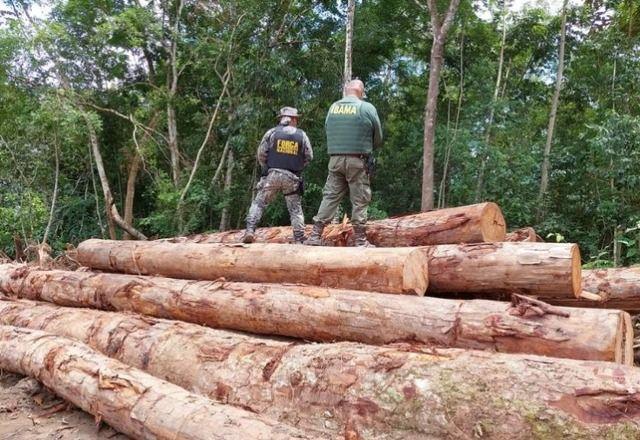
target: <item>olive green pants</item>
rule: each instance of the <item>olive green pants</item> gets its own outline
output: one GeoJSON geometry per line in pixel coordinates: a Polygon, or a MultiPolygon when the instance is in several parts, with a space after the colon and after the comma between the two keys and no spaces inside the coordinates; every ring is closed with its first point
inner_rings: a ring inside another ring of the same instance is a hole
{"type": "Polygon", "coordinates": [[[332,220],[342,200],[348,191],[352,207],[351,223],[355,225],[364,225],[367,220],[368,206],[371,200],[370,180],[367,173],[364,159],[353,156],[331,156],[328,165],[328,175],[323,192],[323,198],[317,214],[314,218],[314,222],[321,222],[326,225],[332,220]]]}

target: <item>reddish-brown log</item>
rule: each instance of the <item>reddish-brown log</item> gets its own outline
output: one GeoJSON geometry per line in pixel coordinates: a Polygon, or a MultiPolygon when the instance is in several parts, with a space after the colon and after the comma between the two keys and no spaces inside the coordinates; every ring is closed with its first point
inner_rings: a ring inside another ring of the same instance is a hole
{"type": "Polygon", "coordinates": [[[541,237],[537,235],[534,229],[530,227],[518,229],[511,232],[507,233],[504,242],[545,242],[541,237]]]}
{"type": "Polygon", "coordinates": [[[87,272],[39,271],[23,267],[11,269],[0,265],[0,289],[8,294],[78,307],[91,307],[133,312],[208,325],[212,327],[234,329],[264,334],[275,334],[317,341],[350,340],[373,344],[383,344],[406,341],[438,346],[480,349],[495,351],[531,353],[560,357],[632,363],[633,353],[627,342],[634,337],[629,318],[625,312],[563,309],[561,315],[550,313],[517,315],[509,304],[492,301],[460,301],[379,294],[312,287],[241,283],[214,283],[114,274],[96,274],[87,272]]]}
{"type": "Polygon", "coordinates": [[[555,304],[577,307],[582,307],[616,309],[621,309],[633,314],[640,313],[640,267],[630,267],[626,268],[618,268],[587,270],[582,271],[582,277],[583,291],[596,295],[601,299],[591,300],[584,298],[549,298],[549,301],[555,304]]]}
{"type": "MultiPolygon", "coordinates": [[[[183,380],[196,391],[228,403],[244,405],[251,410],[299,427],[324,431],[328,438],[405,440],[457,438],[476,438],[480,433],[488,438],[521,440],[535,438],[637,438],[640,434],[640,370],[607,362],[563,360],[545,357],[430,348],[407,344],[390,347],[380,347],[351,343],[297,345],[201,328],[202,332],[194,334],[185,324],[143,319],[120,315],[87,325],[83,319],[75,320],[59,311],[48,325],[46,312],[31,322],[65,333],[86,334],[92,343],[170,380],[183,380]]],[[[217,424],[196,419],[183,418],[189,426],[198,425],[202,433],[211,434],[220,429],[217,424]]],[[[164,415],[168,420],[185,413],[180,401],[173,401],[164,415]]],[[[240,438],[257,438],[245,433],[240,438]]]]}
{"type": "Polygon", "coordinates": [[[62,397],[95,416],[97,420],[104,420],[117,430],[136,439],[182,439],[233,440],[241,438],[272,439],[313,438],[292,427],[288,427],[241,409],[219,404],[105,356],[76,341],[41,331],[0,325],[0,369],[33,377],[62,397]]]}
{"type": "MultiPolygon", "coordinates": [[[[459,243],[494,242],[505,240],[506,224],[500,208],[494,203],[488,202],[479,204],[438,210],[374,221],[370,222],[367,227],[367,236],[370,242],[379,247],[399,247],[459,243]]],[[[204,234],[160,240],[175,243],[236,243],[241,241],[242,231],[230,231],[221,233],[204,234]]],[[[328,246],[351,246],[353,242],[353,230],[350,223],[327,225],[323,235],[324,244],[328,246]]],[[[256,232],[257,242],[282,243],[292,242],[292,231],[290,227],[273,227],[269,228],[259,228],[256,232]]],[[[307,226],[307,234],[311,233],[311,226],[307,226]]]]}
{"type": "Polygon", "coordinates": [[[342,249],[339,253],[333,248],[278,244],[259,244],[245,245],[144,242],[98,240],[83,241],[78,247],[78,260],[81,264],[96,269],[146,275],[160,275],[175,278],[203,280],[214,280],[222,278],[235,281],[278,283],[302,283],[311,285],[391,293],[405,293],[423,295],[428,285],[427,262],[426,257],[418,248],[354,248],[342,249]]]}
{"type": "Polygon", "coordinates": [[[579,248],[574,244],[542,243],[528,243],[486,243],[454,245],[443,245],[424,248],[429,257],[429,293],[481,293],[486,296],[493,296],[503,293],[519,293],[543,297],[578,297],[581,292],[581,264],[579,248]]]}

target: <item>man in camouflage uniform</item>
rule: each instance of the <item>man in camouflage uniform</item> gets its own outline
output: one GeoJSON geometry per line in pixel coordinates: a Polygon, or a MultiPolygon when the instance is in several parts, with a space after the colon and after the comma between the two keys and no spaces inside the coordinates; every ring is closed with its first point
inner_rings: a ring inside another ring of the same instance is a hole
{"type": "Polygon", "coordinates": [[[308,137],[304,131],[297,128],[297,124],[299,116],[297,109],[290,107],[283,107],[278,116],[280,120],[279,125],[266,132],[258,148],[257,159],[263,170],[263,176],[257,186],[257,194],[250,208],[246,221],[246,230],[242,239],[243,243],[253,243],[255,239],[255,230],[267,206],[279,193],[283,193],[289,213],[292,227],[294,242],[301,244],[304,240],[304,217],[301,204],[303,185],[301,176],[303,169],[313,160],[313,150],[308,137]]]}
{"type": "Polygon", "coordinates": [[[327,149],[330,156],[328,167],[329,172],[323,192],[323,199],[314,220],[313,232],[304,244],[318,246],[322,244],[321,236],[325,226],[332,220],[341,201],[348,191],[352,207],[352,221],[356,246],[365,247],[373,247],[367,240],[365,225],[367,221],[367,212],[371,197],[370,180],[368,162],[374,148],[381,147],[383,140],[381,125],[376,109],[373,105],[362,100],[364,96],[364,83],[359,80],[354,80],[345,85],[345,97],[331,105],[325,123],[327,139],[327,149]]]}

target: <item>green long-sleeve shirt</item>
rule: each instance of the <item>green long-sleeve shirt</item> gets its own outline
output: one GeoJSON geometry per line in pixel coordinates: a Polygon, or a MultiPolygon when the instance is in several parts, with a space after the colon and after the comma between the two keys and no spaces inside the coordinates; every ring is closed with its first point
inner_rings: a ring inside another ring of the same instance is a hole
{"type": "Polygon", "coordinates": [[[380,120],[375,107],[371,104],[361,100],[356,97],[348,96],[332,104],[327,115],[325,126],[327,138],[328,154],[370,154],[374,148],[382,147],[383,135],[380,120]]]}

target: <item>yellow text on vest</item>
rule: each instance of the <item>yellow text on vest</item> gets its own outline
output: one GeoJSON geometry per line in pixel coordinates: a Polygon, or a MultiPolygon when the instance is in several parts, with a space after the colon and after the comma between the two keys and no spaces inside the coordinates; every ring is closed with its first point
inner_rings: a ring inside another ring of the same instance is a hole
{"type": "Polygon", "coordinates": [[[298,142],[293,141],[289,140],[277,140],[276,151],[279,153],[291,155],[297,155],[299,151],[299,146],[298,142]]]}

